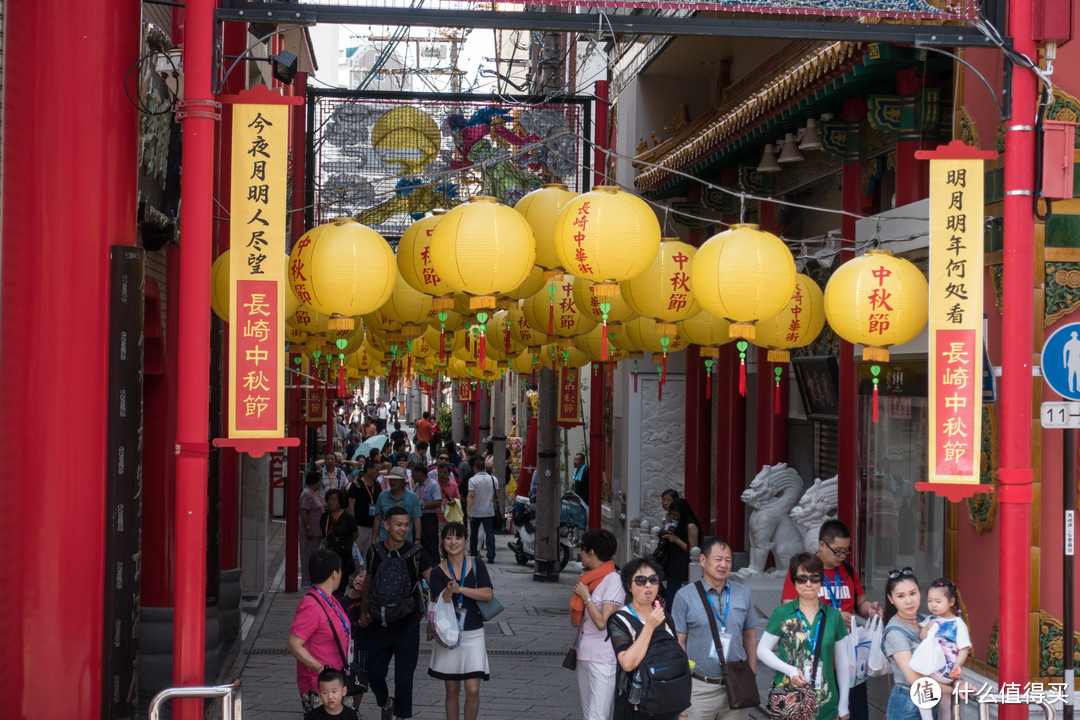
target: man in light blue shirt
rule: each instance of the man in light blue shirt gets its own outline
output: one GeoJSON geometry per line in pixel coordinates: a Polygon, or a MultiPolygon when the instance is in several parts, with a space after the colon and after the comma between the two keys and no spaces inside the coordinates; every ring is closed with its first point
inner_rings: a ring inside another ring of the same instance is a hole
{"type": "Polygon", "coordinates": [[[740,583],[729,581],[734,556],[728,543],[720,538],[708,537],[701,544],[702,581],[710,607],[702,601],[697,582],[678,590],[671,612],[679,641],[693,664],[691,706],[687,711],[688,720],[746,720],[749,716],[749,709],[731,710],[728,705],[726,688],[723,684],[719,649],[716,645],[708,613],[712,613],[716,623],[725,661],[747,660],[752,670],[756,670],[757,658],[756,653],[758,620],[750,590],[740,583]]]}
{"type": "Polygon", "coordinates": [[[401,507],[407,511],[410,518],[409,531],[406,537],[407,542],[414,542],[420,539],[422,510],[417,495],[405,488],[406,475],[405,468],[395,467],[389,471],[388,478],[390,489],[379,494],[375,507],[375,515],[372,526],[380,528],[378,540],[383,542],[388,535],[383,520],[388,510],[392,507],[401,507]]]}

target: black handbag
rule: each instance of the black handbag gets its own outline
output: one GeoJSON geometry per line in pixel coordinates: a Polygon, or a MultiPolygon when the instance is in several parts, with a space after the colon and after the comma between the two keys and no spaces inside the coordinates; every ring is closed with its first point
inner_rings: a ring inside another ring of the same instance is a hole
{"type": "Polygon", "coordinates": [[[341,642],[336,632],[336,628],[326,608],[312,592],[307,594],[316,599],[317,604],[322,608],[326,616],[332,632],[338,649],[342,664],[341,670],[345,677],[345,687],[347,691],[346,696],[352,696],[363,695],[368,689],[367,675],[360,661],[354,659],[350,664],[347,659],[341,642]]]}
{"type": "Polygon", "coordinates": [[[755,674],[747,661],[726,661],[713,608],[707,597],[703,581],[699,581],[695,584],[705,607],[705,611],[710,623],[713,638],[718,653],[729,706],[732,710],[757,707],[761,704],[755,674]]]}

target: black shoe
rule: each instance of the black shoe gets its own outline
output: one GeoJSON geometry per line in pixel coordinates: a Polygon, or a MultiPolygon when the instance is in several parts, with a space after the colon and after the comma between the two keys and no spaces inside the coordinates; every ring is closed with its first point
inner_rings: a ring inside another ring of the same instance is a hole
{"type": "Polygon", "coordinates": [[[390,705],[381,709],[381,720],[393,720],[394,716],[394,705],[392,697],[390,700],[390,705]]]}

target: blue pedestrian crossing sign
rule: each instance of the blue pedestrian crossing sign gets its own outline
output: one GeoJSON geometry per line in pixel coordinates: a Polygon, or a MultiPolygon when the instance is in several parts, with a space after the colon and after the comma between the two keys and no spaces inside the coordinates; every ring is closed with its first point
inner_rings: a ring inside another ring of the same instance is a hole
{"type": "Polygon", "coordinates": [[[1041,361],[1042,375],[1052,390],[1065,399],[1080,401],[1080,323],[1071,323],[1058,328],[1045,342],[1042,350],[1041,361]]]}

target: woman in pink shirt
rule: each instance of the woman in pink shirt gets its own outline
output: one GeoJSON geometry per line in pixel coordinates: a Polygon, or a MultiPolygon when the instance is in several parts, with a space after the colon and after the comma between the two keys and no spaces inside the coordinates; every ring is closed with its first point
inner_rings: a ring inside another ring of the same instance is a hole
{"type": "Polygon", "coordinates": [[[341,560],[338,554],[329,550],[318,550],[310,557],[308,570],[313,586],[303,597],[295,613],[286,648],[297,660],[297,683],[303,708],[305,714],[322,705],[318,692],[317,675],[327,666],[342,669],[342,652],[349,660],[354,650],[351,638],[351,625],[345,612],[333,594],[341,579],[341,560]]]}

